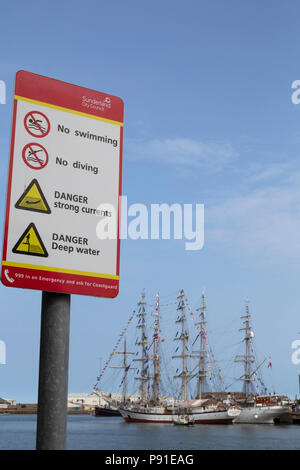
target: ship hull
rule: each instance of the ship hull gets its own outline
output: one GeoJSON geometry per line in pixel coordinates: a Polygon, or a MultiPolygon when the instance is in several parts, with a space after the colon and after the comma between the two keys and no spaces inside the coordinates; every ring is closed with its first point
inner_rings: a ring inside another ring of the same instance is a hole
{"type": "MultiPolygon", "coordinates": [[[[145,411],[131,410],[119,409],[122,416],[126,422],[154,423],[173,424],[173,421],[180,418],[181,414],[175,412],[153,411],[145,411]]],[[[233,418],[228,415],[227,411],[223,410],[219,411],[208,411],[184,413],[196,424],[232,424],[233,418]]]]}
{"type": "Polygon", "coordinates": [[[288,408],[281,406],[264,406],[262,407],[247,407],[241,409],[241,413],[234,419],[233,423],[254,424],[273,424],[280,419],[282,415],[286,414],[288,408]]]}
{"type": "Polygon", "coordinates": [[[94,414],[94,416],[99,417],[108,417],[121,416],[120,412],[116,409],[112,409],[103,407],[95,407],[94,414]]]}

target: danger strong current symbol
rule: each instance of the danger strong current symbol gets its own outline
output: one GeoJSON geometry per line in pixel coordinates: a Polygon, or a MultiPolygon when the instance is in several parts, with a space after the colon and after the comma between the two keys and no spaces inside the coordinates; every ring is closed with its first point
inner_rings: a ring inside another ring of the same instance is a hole
{"type": "Polygon", "coordinates": [[[39,170],[44,168],[48,163],[49,158],[48,153],[45,148],[41,145],[37,143],[28,143],[23,149],[22,153],[22,157],[26,165],[30,168],[35,170],[39,170]]]}
{"type": "Polygon", "coordinates": [[[46,115],[39,111],[31,111],[26,114],[24,120],[24,124],[25,128],[30,135],[34,137],[40,138],[44,137],[48,135],[50,131],[50,122],[46,115]]]}

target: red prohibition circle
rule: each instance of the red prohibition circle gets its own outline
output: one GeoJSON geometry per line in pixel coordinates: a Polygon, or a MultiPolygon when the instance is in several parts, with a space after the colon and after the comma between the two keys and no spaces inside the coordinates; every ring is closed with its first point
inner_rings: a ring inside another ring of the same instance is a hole
{"type": "Polygon", "coordinates": [[[35,170],[39,170],[44,168],[48,164],[49,158],[47,150],[41,145],[37,143],[30,143],[24,146],[22,153],[22,157],[25,164],[30,168],[35,170]],[[41,151],[45,152],[44,153],[45,159],[40,157],[42,156],[37,153],[41,151]],[[26,156],[26,152],[28,148],[30,150],[30,154],[26,156]],[[39,150],[38,151],[35,147],[34,149],[33,146],[39,148],[39,150]]]}
{"type": "Polygon", "coordinates": [[[39,111],[31,111],[26,114],[26,115],[24,119],[24,124],[25,128],[30,135],[34,137],[41,138],[42,138],[48,135],[50,131],[50,122],[47,116],[41,112],[39,111]],[[43,116],[41,117],[45,119],[47,125],[47,129],[44,129],[39,122],[38,116],[43,116]],[[37,132],[38,133],[34,133],[29,127],[27,121],[28,118],[30,118],[32,122],[33,129],[34,129],[34,127],[37,132]]]}

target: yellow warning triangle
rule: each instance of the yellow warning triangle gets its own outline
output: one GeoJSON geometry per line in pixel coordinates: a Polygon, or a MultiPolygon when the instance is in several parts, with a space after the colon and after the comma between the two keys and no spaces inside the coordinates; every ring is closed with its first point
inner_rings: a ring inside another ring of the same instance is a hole
{"type": "Polygon", "coordinates": [[[48,257],[48,253],[34,224],[35,223],[30,223],[29,225],[19,239],[13,249],[12,248],[13,253],[20,254],[35,256],[48,257]]]}
{"type": "Polygon", "coordinates": [[[33,179],[16,203],[15,207],[19,209],[27,210],[49,214],[51,213],[49,206],[45,197],[37,180],[33,179]]]}

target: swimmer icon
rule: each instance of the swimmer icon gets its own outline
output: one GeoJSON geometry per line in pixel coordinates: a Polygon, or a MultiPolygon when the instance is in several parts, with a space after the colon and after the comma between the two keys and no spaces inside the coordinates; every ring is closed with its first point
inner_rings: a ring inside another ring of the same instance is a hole
{"type": "Polygon", "coordinates": [[[39,111],[31,111],[26,114],[24,120],[24,124],[25,128],[30,135],[38,138],[42,138],[48,135],[50,131],[50,122],[47,116],[43,113],[39,111]]]}

